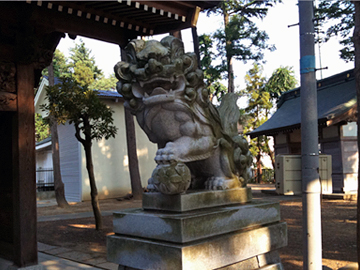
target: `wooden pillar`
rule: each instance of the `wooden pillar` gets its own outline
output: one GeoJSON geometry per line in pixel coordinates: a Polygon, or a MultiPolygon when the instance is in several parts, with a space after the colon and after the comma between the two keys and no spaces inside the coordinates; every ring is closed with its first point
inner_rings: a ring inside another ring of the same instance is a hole
{"type": "Polygon", "coordinates": [[[14,63],[1,61],[0,64],[0,140],[0,209],[0,256],[6,259],[12,260],[13,256],[14,245],[13,238],[14,230],[13,226],[14,222],[13,210],[14,206],[13,197],[13,150],[12,146],[13,136],[13,118],[17,109],[16,80],[15,76],[16,72],[16,67],[14,63]]]}
{"type": "Polygon", "coordinates": [[[34,114],[34,67],[30,64],[26,65],[18,64],[16,73],[17,91],[17,111],[14,115],[13,120],[13,195],[14,207],[13,211],[14,223],[13,231],[14,257],[14,263],[18,266],[25,266],[37,264],[37,221],[36,198],[35,158],[35,137],[34,114]]]}
{"type": "Polygon", "coordinates": [[[22,35],[19,42],[10,45],[10,54],[0,50],[0,150],[0,257],[12,261],[19,268],[38,264],[37,249],[37,226],[35,160],[35,135],[34,112],[34,91],[35,79],[39,78],[41,70],[50,63],[53,52],[61,37],[62,33],[53,33],[39,37],[31,33],[27,35],[22,35]],[[30,36],[32,40],[39,40],[30,46],[25,40],[30,36]],[[22,46],[28,46],[29,52],[22,46]],[[21,52],[28,52],[22,56],[21,52]]]}

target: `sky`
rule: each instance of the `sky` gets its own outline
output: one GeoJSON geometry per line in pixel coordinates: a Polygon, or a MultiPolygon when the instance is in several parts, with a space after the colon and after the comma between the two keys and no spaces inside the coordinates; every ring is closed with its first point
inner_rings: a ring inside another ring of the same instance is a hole
{"type": "MultiPolygon", "coordinates": [[[[299,64],[300,53],[299,44],[299,26],[287,27],[290,25],[297,24],[299,20],[298,11],[297,0],[286,0],[269,9],[268,14],[265,19],[256,21],[257,25],[261,30],[265,30],[269,36],[269,44],[275,44],[276,50],[272,52],[266,51],[264,59],[266,61],[263,65],[263,76],[268,79],[274,70],[281,66],[286,66],[293,67],[297,80],[300,81],[299,64]]],[[[113,66],[121,59],[118,45],[98,41],[91,39],[81,37],[77,37],[75,41],[67,37],[61,40],[58,49],[63,52],[66,56],[69,56],[69,48],[74,47],[74,44],[80,42],[80,38],[84,41],[87,48],[91,49],[93,57],[95,57],[96,63],[104,73],[107,76],[113,72],[113,66]]],[[[329,42],[322,44],[320,49],[321,61],[320,65],[319,49],[317,44],[315,47],[316,60],[317,68],[326,67],[329,69],[317,71],[317,79],[325,78],[349,69],[354,68],[354,63],[347,63],[339,57],[340,46],[337,39],[333,38],[329,42]]],[[[210,34],[216,30],[222,23],[222,18],[219,16],[213,16],[208,17],[205,13],[201,13],[198,20],[197,27],[198,35],[205,34],[210,34]]],[[[245,88],[244,78],[247,71],[251,68],[253,63],[250,61],[246,64],[235,60],[234,68],[235,74],[235,87],[240,90],[245,88]]],[[[193,51],[193,47],[191,29],[182,30],[182,36],[184,43],[186,52],[193,51]]],[[[161,36],[154,36],[153,39],[161,39],[161,36]]]]}

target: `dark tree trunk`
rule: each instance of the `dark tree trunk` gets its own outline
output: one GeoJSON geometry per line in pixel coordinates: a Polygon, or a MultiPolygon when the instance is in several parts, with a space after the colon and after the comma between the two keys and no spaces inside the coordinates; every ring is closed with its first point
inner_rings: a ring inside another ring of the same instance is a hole
{"type": "MultiPolygon", "coordinates": [[[[137,200],[141,200],[143,191],[140,177],[138,159],[137,154],[136,137],[135,130],[134,119],[132,115],[129,110],[125,109],[125,119],[126,133],[127,145],[129,164],[129,168],[131,184],[133,198],[137,200]]],[[[126,62],[126,53],[121,47],[121,60],[126,62]]]]}
{"type": "MultiPolygon", "coordinates": [[[[357,110],[359,116],[360,108],[360,1],[353,1],[355,8],[355,26],[353,39],[354,43],[355,51],[355,78],[356,82],[357,100],[357,110]]],[[[358,191],[357,202],[357,251],[358,263],[360,266],[360,200],[359,191],[358,191]]],[[[358,170],[360,173],[360,136],[359,138],[360,132],[360,118],[358,115],[357,122],[357,129],[358,135],[357,139],[359,159],[358,170]]],[[[360,174],[358,174],[358,190],[359,190],[360,186],[360,174]]]]}
{"type": "MultiPolygon", "coordinates": [[[[62,181],[60,167],[59,143],[58,138],[57,123],[54,117],[50,115],[50,129],[51,133],[52,151],[53,170],[55,195],[58,206],[63,208],[69,206],[69,205],[65,197],[64,183],[62,181]]],[[[53,65],[52,62],[48,68],[49,80],[49,86],[54,86],[54,74],[53,65]]]]}
{"type": "Polygon", "coordinates": [[[234,79],[233,64],[233,60],[231,56],[229,56],[227,57],[228,69],[228,91],[229,93],[233,93],[235,92],[234,79]]]}
{"type": "Polygon", "coordinates": [[[82,118],[85,131],[85,139],[81,138],[80,132],[79,123],[74,123],[76,131],[75,136],[79,142],[83,145],[85,152],[86,162],[86,166],[88,173],[90,185],[90,191],[92,207],[94,215],[95,221],[96,230],[101,230],[103,226],[101,213],[99,204],[98,193],[96,185],[95,177],[92,158],[92,143],[90,133],[91,135],[91,130],[89,121],[85,115],[82,118]]]}
{"type": "Polygon", "coordinates": [[[86,159],[86,166],[88,173],[91,191],[91,202],[95,220],[96,230],[101,230],[103,226],[101,213],[99,204],[98,193],[96,185],[94,171],[92,158],[91,141],[87,140],[83,143],[86,159]]]}
{"type": "Polygon", "coordinates": [[[58,139],[57,124],[56,120],[52,117],[50,116],[51,133],[52,149],[53,170],[54,178],[54,183],[55,195],[58,206],[64,208],[64,207],[68,207],[69,205],[65,197],[64,183],[62,181],[60,167],[59,145],[58,139]]]}
{"type": "Polygon", "coordinates": [[[259,155],[261,154],[257,155],[256,160],[256,181],[257,183],[261,183],[262,173],[261,159],[261,155],[259,155]]]}
{"type": "Polygon", "coordinates": [[[127,146],[129,163],[129,167],[131,182],[132,194],[135,200],[141,200],[143,191],[140,177],[138,161],[137,154],[136,140],[134,120],[133,116],[129,110],[125,109],[126,136],[127,140],[127,146]]]}
{"type": "MultiPolygon", "coordinates": [[[[230,93],[234,93],[234,80],[233,65],[233,61],[232,57],[229,52],[227,48],[231,46],[231,41],[229,41],[227,35],[226,38],[226,54],[227,62],[228,82],[228,92],[230,93]]],[[[226,29],[229,23],[230,17],[229,19],[229,15],[227,12],[225,6],[223,9],[223,15],[225,34],[225,36],[227,32],[226,29]]]]}
{"type": "Polygon", "coordinates": [[[202,69],[201,68],[200,55],[200,49],[199,40],[197,32],[197,28],[198,27],[194,26],[190,29],[192,29],[192,35],[193,41],[194,51],[196,55],[198,63],[198,68],[202,69]]]}

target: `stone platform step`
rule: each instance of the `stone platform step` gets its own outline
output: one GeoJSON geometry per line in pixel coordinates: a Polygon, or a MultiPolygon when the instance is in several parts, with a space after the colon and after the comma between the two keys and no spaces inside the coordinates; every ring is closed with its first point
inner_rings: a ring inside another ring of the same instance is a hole
{"type": "Polygon", "coordinates": [[[143,209],[148,210],[159,210],[177,212],[182,212],[228,205],[244,203],[250,202],[252,199],[251,187],[245,187],[243,188],[229,189],[225,190],[195,191],[188,191],[184,194],[169,195],[163,194],[157,192],[153,193],[143,193],[143,209]]]}
{"type": "MultiPolygon", "coordinates": [[[[264,256],[271,252],[287,245],[287,230],[286,223],[282,222],[278,222],[267,226],[239,231],[205,239],[201,241],[197,241],[186,244],[179,244],[162,241],[151,240],[121,235],[109,235],[107,241],[107,249],[108,261],[127,267],[138,269],[176,270],[191,269],[214,269],[223,268],[232,264],[238,264],[257,256],[264,256]]],[[[252,269],[269,269],[273,270],[282,268],[272,268],[271,265],[267,268],[267,263],[252,269]]],[[[145,230],[147,224],[143,224],[145,230]]]]}
{"type": "Polygon", "coordinates": [[[192,211],[181,213],[174,213],[159,211],[153,211],[138,209],[130,209],[114,212],[113,222],[114,226],[114,231],[116,234],[160,240],[178,243],[184,243],[235,231],[256,226],[260,226],[280,221],[280,213],[279,204],[275,202],[258,201],[239,206],[225,206],[192,211]]]}

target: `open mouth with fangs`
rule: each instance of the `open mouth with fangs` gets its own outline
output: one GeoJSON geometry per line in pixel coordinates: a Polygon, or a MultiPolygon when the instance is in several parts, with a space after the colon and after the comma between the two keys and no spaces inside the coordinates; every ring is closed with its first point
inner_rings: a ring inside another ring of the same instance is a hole
{"type": "Polygon", "coordinates": [[[159,77],[153,78],[147,81],[141,81],[137,83],[133,84],[132,89],[134,96],[138,98],[142,98],[144,104],[147,105],[174,101],[176,93],[182,92],[185,88],[185,79],[182,75],[176,78],[173,76],[170,78],[165,78],[159,77]]]}

